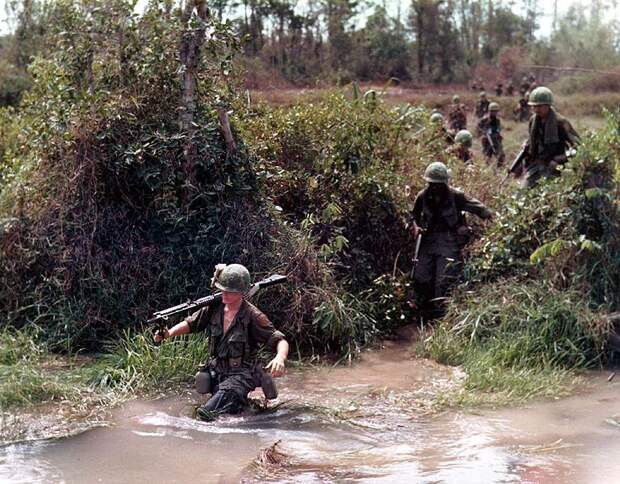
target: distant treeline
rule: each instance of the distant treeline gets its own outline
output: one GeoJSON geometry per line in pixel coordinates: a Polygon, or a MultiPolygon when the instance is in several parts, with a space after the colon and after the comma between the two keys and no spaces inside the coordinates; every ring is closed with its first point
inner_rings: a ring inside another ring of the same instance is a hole
{"type": "MultiPolygon", "coordinates": [[[[577,66],[587,68],[607,68],[620,63],[617,28],[603,0],[593,0],[587,8],[572,7],[562,16],[554,15],[551,32],[541,32],[542,2],[535,0],[420,0],[402,1],[397,8],[387,9],[385,1],[333,0],[217,0],[207,3],[211,16],[230,22],[243,41],[241,46],[246,86],[252,88],[288,85],[304,85],[346,83],[353,80],[368,81],[383,81],[390,78],[421,83],[456,83],[481,78],[488,82],[517,78],[528,70],[527,65],[577,66]]],[[[54,26],[57,9],[65,0],[16,0],[8,4],[14,32],[0,39],[0,104],[15,104],[20,92],[29,86],[26,69],[32,59],[46,49],[45,37],[54,26]]],[[[127,0],[102,1],[88,0],[80,4],[86,12],[99,12],[111,7],[111,3],[135,4],[127,0]]],[[[150,6],[160,7],[163,16],[180,7],[182,1],[149,1],[150,6]]],[[[117,23],[120,36],[127,19],[110,17],[109,22],[117,23]]]]}

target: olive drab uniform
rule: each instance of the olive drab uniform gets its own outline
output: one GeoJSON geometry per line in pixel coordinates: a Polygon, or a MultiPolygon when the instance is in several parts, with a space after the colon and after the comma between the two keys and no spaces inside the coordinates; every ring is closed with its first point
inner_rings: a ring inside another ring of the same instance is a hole
{"type": "Polygon", "coordinates": [[[445,151],[449,156],[453,156],[464,163],[469,164],[473,163],[473,157],[474,159],[473,151],[467,146],[459,143],[455,143],[450,146],[445,151]]]}
{"type": "Polygon", "coordinates": [[[466,109],[464,105],[460,103],[452,103],[448,115],[448,119],[449,129],[455,132],[466,129],[467,122],[467,118],[466,109]]]}
{"type": "Polygon", "coordinates": [[[260,385],[262,366],[257,357],[259,348],[264,345],[275,350],[279,341],[285,338],[281,332],[276,330],[267,316],[250,303],[244,300],[228,330],[224,333],[223,326],[224,304],[220,302],[200,310],[186,319],[192,333],[205,331],[209,338],[210,359],[206,365],[209,369],[214,371],[215,379],[211,397],[201,409],[214,414],[229,413],[237,413],[247,405],[247,395],[260,385]]]}
{"type": "Polygon", "coordinates": [[[505,154],[503,148],[503,138],[501,134],[501,119],[497,116],[493,116],[489,113],[479,121],[477,128],[480,134],[483,151],[488,163],[495,157],[496,161],[498,167],[503,165],[505,161],[505,154]]]}
{"type": "Polygon", "coordinates": [[[559,171],[549,165],[554,160],[558,165],[567,162],[566,150],[579,144],[579,136],[568,120],[551,108],[547,117],[544,121],[536,115],[532,116],[529,123],[529,137],[526,144],[527,159],[525,163],[525,175],[523,181],[523,186],[529,188],[535,186],[541,177],[551,177],[559,175],[559,171]]]}
{"type": "Polygon", "coordinates": [[[491,212],[479,201],[469,197],[462,192],[446,185],[446,195],[438,202],[434,201],[427,188],[421,191],[415,199],[411,216],[417,225],[424,230],[421,242],[417,265],[414,274],[414,280],[417,293],[423,309],[436,317],[437,313],[433,306],[432,299],[444,297],[451,284],[455,282],[460,273],[461,259],[461,249],[466,244],[469,233],[464,212],[472,213],[484,219],[491,218],[491,212]]]}
{"type": "Polygon", "coordinates": [[[528,104],[528,98],[525,93],[519,100],[518,104],[513,111],[515,115],[515,120],[521,122],[527,121],[530,117],[530,108],[528,104]]]}
{"type": "Polygon", "coordinates": [[[481,118],[487,114],[489,109],[490,101],[486,98],[481,98],[477,103],[475,109],[475,114],[477,118],[481,118]]]}

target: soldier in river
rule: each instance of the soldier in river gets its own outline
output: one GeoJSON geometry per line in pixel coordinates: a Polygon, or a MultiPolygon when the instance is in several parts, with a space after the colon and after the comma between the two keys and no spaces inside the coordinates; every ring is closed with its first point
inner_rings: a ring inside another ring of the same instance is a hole
{"type": "Polygon", "coordinates": [[[503,165],[505,161],[505,154],[504,154],[501,131],[501,121],[499,117],[500,105],[494,102],[489,105],[489,113],[480,120],[477,127],[481,137],[481,142],[483,150],[487,163],[490,163],[494,157],[498,167],[503,165]]]}
{"type": "Polygon", "coordinates": [[[452,99],[452,103],[449,110],[448,117],[449,129],[455,132],[466,129],[467,125],[467,120],[466,107],[460,102],[460,98],[458,95],[454,95],[452,99]]]}
{"type": "Polygon", "coordinates": [[[489,107],[490,102],[487,97],[486,92],[483,91],[479,93],[479,100],[476,104],[475,109],[475,114],[477,118],[482,118],[487,114],[489,107]]]}
{"type": "Polygon", "coordinates": [[[413,275],[415,291],[420,309],[427,318],[442,316],[444,298],[449,288],[459,277],[461,266],[461,250],[471,237],[464,213],[472,213],[483,219],[490,219],[493,214],[480,202],[449,186],[450,176],[447,166],[440,162],[434,162],[427,167],[424,174],[424,179],[429,185],[415,197],[410,224],[412,236],[416,239],[421,235],[420,247],[413,275]]]}
{"type": "MultiPolygon", "coordinates": [[[[523,186],[529,188],[535,186],[542,177],[551,178],[559,175],[558,166],[568,162],[567,151],[579,145],[579,136],[569,121],[558,113],[553,107],[553,94],[551,90],[541,86],[532,91],[529,97],[529,104],[532,108],[534,113],[529,122],[529,136],[524,144],[525,154],[522,168],[525,172],[522,182],[523,186]]],[[[512,166],[511,172],[517,171],[518,167],[512,166]]]]}
{"type": "Polygon", "coordinates": [[[447,153],[450,155],[454,156],[465,164],[473,163],[473,153],[472,149],[473,141],[473,135],[467,130],[461,130],[456,135],[454,139],[454,144],[448,148],[447,153]]]}
{"type": "Polygon", "coordinates": [[[257,357],[260,347],[265,346],[276,351],[276,355],[265,368],[276,378],[284,373],[289,346],[283,334],[275,329],[269,318],[253,305],[244,299],[244,295],[250,288],[250,275],[247,269],[239,264],[224,265],[220,264],[216,268],[212,284],[222,292],[222,301],[201,309],[171,328],[165,330],[163,335],[155,334],[155,341],[188,333],[204,332],[209,339],[209,360],[199,375],[205,377],[207,389],[202,393],[211,393],[210,399],[197,410],[197,417],[206,421],[212,420],[221,414],[228,413],[233,414],[241,411],[248,405],[248,393],[262,384],[263,390],[267,396],[264,381],[272,382],[264,371],[257,357]]]}

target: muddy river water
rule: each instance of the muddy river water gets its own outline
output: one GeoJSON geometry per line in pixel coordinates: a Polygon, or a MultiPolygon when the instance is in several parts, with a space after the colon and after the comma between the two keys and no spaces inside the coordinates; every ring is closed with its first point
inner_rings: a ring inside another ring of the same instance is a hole
{"type": "Polygon", "coordinates": [[[515,408],[473,412],[430,413],[427,405],[433,395],[448,390],[459,378],[458,371],[412,357],[407,347],[390,343],[385,350],[366,353],[360,362],[350,367],[295,370],[279,381],[281,405],[267,412],[224,418],[214,423],[202,423],[191,419],[192,407],[201,401],[199,395],[189,392],[177,397],[151,401],[135,400],[112,412],[107,427],[97,428],[66,439],[0,446],[0,483],[122,483],[126,482],[167,483],[292,482],[313,483],[338,482],[409,483],[620,483],[620,381],[607,381],[608,372],[588,376],[589,385],[574,396],[555,401],[538,402],[515,408]],[[262,450],[276,443],[284,457],[281,465],[267,466],[254,463],[262,450]]]}

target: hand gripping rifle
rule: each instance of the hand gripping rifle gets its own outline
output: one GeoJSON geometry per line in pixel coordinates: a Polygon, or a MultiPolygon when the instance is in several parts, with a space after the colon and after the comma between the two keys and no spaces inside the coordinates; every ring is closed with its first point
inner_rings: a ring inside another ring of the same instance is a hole
{"type": "Polygon", "coordinates": [[[504,184],[506,181],[513,173],[517,173],[523,169],[523,165],[528,155],[527,146],[523,146],[515,158],[508,171],[505,177],[501,180],[500,186],[504,184]]]}
{"type": "MultiPolygon", "coordinates": [[[[156,325],[156,334],[164,334],[168,320],[172,317],[177,315],[196,311],[213,303],[221,301],[222,297],[222,293],[218,292],[211,295],[207,296],[159,311],[154,313],[147,323],[156,325]]],[[[246,294],[246,297],[251,298],[261,289],[267,287],[277,284],[283,283],[287,280],[287,276],[275,274],[252,285],[246,294]]]]}

